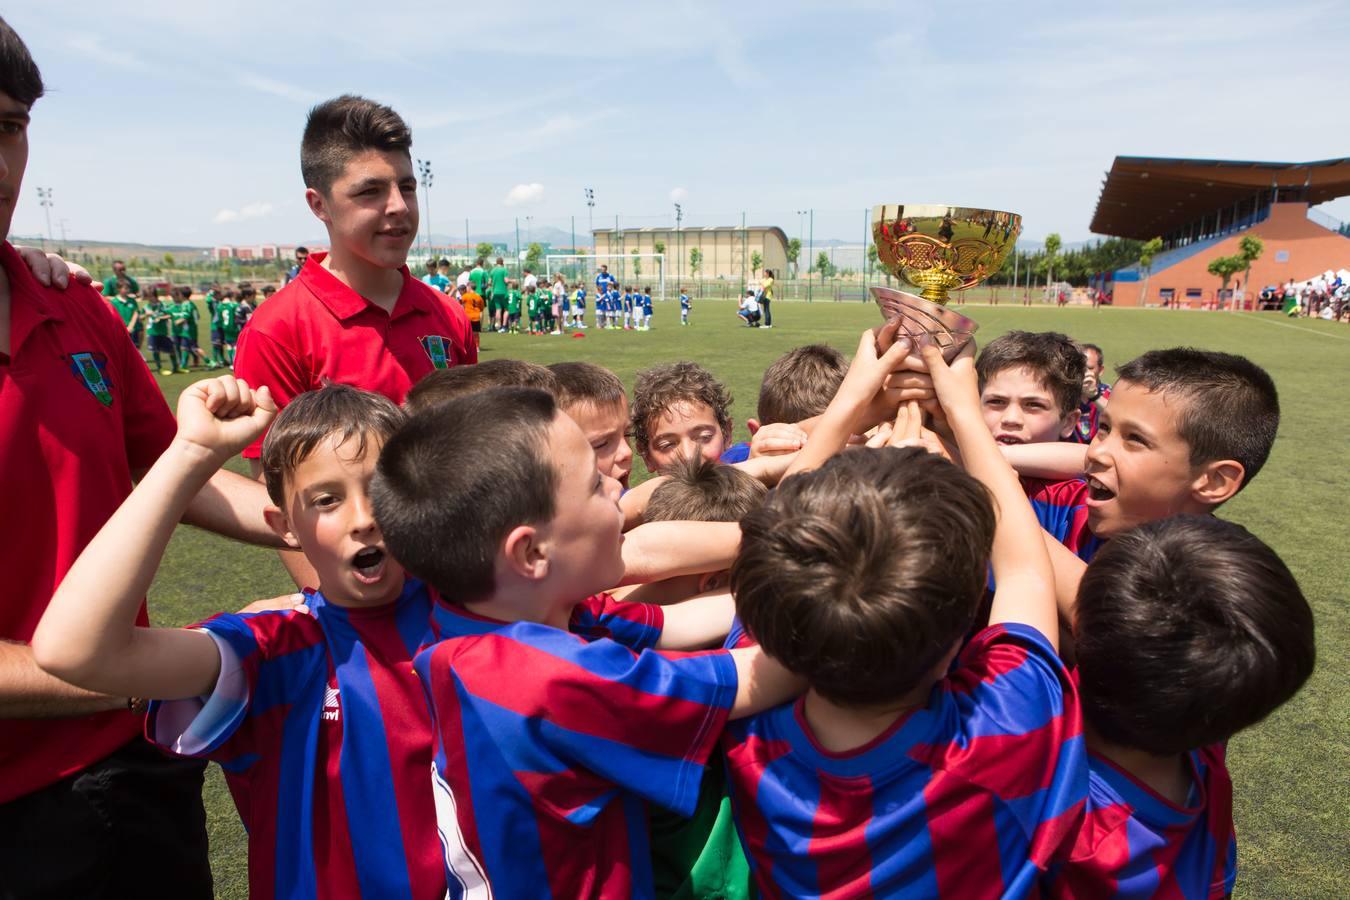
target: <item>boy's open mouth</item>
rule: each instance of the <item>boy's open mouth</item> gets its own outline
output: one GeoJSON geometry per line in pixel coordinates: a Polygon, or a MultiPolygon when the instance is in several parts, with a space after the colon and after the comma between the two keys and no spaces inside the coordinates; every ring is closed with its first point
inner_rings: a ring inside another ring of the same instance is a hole
{"type": "Polygon", "coordinates": [[[1107,488],[1100,482],[1094,478],[1088,477],[1087,482],[1089,499],[1096,502],[1105,502],[1114,498],[1115,492],[1107,488]]]}
{"type": "Polygon", "coordinates": [[[386,557],[385,552],[377,547],[369,547],[358,552],[352,559],[352,564],[358,579],[364,583],[371,584],[378,582],[383,573],[386,557]]]}
{"type": "Polygon", "coordinates": [[[1020,445],[1028,442],[1023,438],[1008,434],[1002,434],[995,437],[996,442],[1003,445],[1020,445]]]}

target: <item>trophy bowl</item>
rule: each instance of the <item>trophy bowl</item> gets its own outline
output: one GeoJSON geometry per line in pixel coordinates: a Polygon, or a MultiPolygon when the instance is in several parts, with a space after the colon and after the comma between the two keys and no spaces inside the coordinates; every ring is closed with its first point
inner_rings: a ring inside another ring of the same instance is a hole
{"type": "Polygon", "coordinates": [[[975,286],[999,270],[1013,248],[1021,229],[1021,215],[993,210],[928,204],[920,205],[880,205],[873,208],[872,230],[879,260],[892,275],[920,289],[920,295],[878,286],[870,290],[887,319],[900,317],[902,333],[916,343],[936,343],[950,362],[969,341],[978,327],[974,321],[947,308],[950,292],[975,286]]]}

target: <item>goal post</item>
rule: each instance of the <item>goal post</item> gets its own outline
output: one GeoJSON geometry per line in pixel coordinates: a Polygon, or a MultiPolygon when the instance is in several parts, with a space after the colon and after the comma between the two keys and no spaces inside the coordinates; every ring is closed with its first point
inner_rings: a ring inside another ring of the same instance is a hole
{"type": "Polygon", "coordinates": [[[666,253],[610,254],[550,254],[545,256],[546,276],[551,281],[555,272],[562,272],[569,285],[580,280],[589,293],[594,292],[595,278],[601,265],[607,265],[610,273],[617,279],[620,289],[627,286],[642,288],[651,286],[653,301],[666,301],[666,253]]]}

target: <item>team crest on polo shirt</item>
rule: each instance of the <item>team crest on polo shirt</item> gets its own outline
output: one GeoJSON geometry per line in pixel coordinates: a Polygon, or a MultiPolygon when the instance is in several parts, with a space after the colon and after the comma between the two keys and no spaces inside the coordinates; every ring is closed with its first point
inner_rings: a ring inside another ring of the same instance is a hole
{"type": "Polygon", "coordinates": [[[111,407],[113,400],[110,381],[107,376],[107,359],[105,354],[92,352],[73,353],[67,357],[70,370],[100,403],[106,407],[111,407]]]}
{"type": "Polygon", "coordinates": [[[420,342],[435,368],[440,369],[449,368],[451,364],[447,347],[447,340],[441,335],[428,335],[418,338],[420,342]]]}

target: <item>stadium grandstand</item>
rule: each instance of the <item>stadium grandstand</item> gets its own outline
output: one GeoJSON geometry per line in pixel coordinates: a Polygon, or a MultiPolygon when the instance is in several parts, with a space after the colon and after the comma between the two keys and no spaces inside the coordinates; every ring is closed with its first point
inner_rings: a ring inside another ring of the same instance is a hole
{"type": "Polygon", "coordinates": [[[1093,233],[1145,241],[1160,236],[1164,246],[1146,273],[1137,265],[1116,270],[1111,288],[1116,306],[1164,305],[1207,306],[1221,303],[1221,281],[1206,270],[1212,259],[1237,253],[1242,236],[1252,234],[1264,242],[1264,251],[1251,267],[1250,277],[1240,286],[1248,301],[1265,286],[1305,280],[1324,271],[1350,267],[1350,239],[1344,233],[1345,227],[1311,208],[1350,194],[1350,158],[1301,163],[1158,158],[1119,156],[1107,174],[1091,225],[1093,233]]]}

